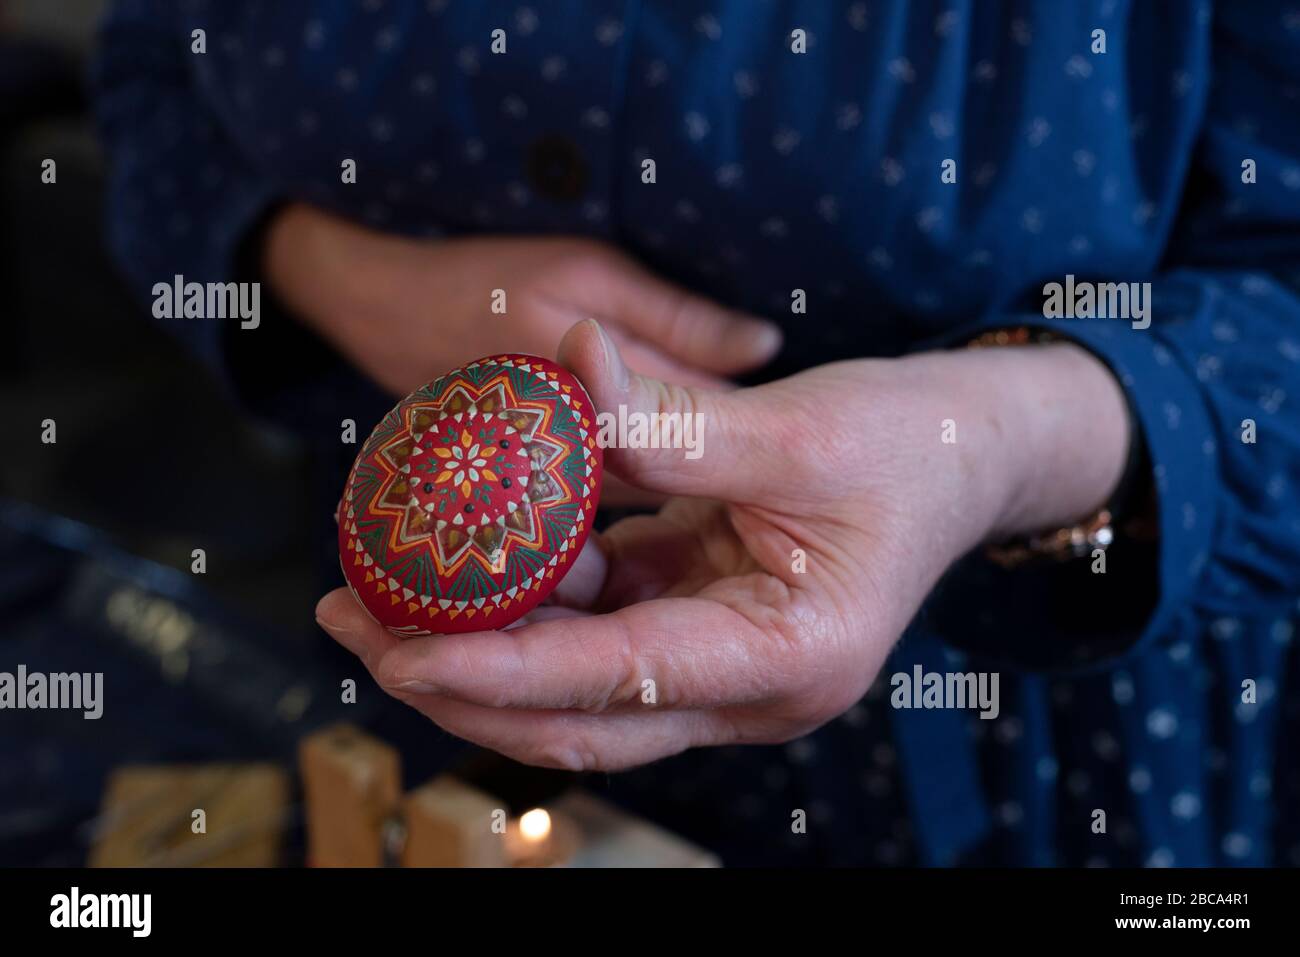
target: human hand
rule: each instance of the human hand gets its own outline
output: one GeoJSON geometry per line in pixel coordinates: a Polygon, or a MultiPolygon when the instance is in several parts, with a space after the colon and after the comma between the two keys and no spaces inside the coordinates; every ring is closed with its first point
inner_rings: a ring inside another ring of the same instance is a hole
{"type": "Polygon", "coordinates": [[[286,305],[380,385],[395,395],[404,395],[450,369],[485,355],[507,352],[553,355],[566,329],[589,316],[601,321],[635,371],[683,385],[723,387],[722,377],[760,366],[779,350],[781,336],[776,325],[731,311],[659,279],[611,247],[589,239],[493,237],[419,241],[375,232],[300,203],[283,209],[267,229],[263,252],[266,277],[286,305]],[[493,290],[506,291],[506,314],[492,313],[493,290]]]}
{"type": "Polygon", "coordinates": [[[593,537],[554,595],[559,603],[512,630],[401,640],[374,624],[343,588],[323,598],[317,618],[336,639],[359,655],[381,686],[452,733],[527,763],[581,770],[626,768],[700,745],[780,742],[807,733],[852,705],[864,693],[929,590],[952,561],[988,537],[1073,521],[1106,500],[1122,468],[1128,441],[1122,395],[1105,368],[1077,346],[1055,345],[836,363],[762,387],[719,394],[627,375],[616,350],[591,322],[567,335],[559,359],[583,381],[599,410],[702,413],[707,437],[701,458],[687,461],[679,449],[607,449],[606,467],[642,487],[677,495],[657,515],[628,519],[593,537]],[[958,422],[959,442],[941,444],[941,423],[950,417],[958,422]]]}

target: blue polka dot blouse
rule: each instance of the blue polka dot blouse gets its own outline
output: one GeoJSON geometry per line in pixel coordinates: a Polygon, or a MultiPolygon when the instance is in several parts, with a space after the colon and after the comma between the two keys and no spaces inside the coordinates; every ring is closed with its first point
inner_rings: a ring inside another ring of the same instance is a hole
{"type": "MultiPolygon", "coordinates": [[[[305,200],[387,232],[433,238],[473,233],[582,234],[615,243],[662,274],[725,303],[783,323],[788,344],[767,377],[850,356],[891,356],[1010,325],[1040,325],[1084,345],[1107,363],[1127,391],[1142,437],[1158,532],[1153,546],[1115,544],[1104,576],[1070,565],[1003,572],[974,557],[952,572],[917,618],[870,695],[830,725],[787,746],[694,752],[608,781],[608,791],[740,862],[1192,865],[1300,863],[1300,671],[1294,640],[1300,588],[1300,10],[1279,3],[1003,2],[685,2],[465,3],[440,0],[280,3],[258,0],[119,0],[105,21],[93,83],[110,162],[109,229],[113,251],[140,294],[177,273],[198,281],[231,279],[242,243],[277,202],[305,200]],[[922,669],[1000,673],[1000,714],[890,707],[889,674],[922,669]],[[1042,286],[1066,279],[1151,283],[1150,327],[1113,319],[1045,318],[1042,286]],[[806,290],[807,313],[791,313],[791,290],[806,290]],[[340,183],[345,159],[357,163],[356,184],[340,183]],[[806,812],[807,833],[792,833],[793,811],[806,812]],[[645,159],[655,160],[655,184],[642,182],[645,159]]],[[[227,349],[212,323],[171,323],[216,370],[229,373],[227,349]]]]}

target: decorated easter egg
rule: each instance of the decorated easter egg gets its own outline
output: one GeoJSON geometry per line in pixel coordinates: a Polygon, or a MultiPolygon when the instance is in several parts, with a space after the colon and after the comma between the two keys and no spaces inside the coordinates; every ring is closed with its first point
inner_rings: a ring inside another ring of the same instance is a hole
{"type": "Polygon", "coordinates": [[[599,500],[603,455],[596,441],[595,411],[577,378],[550,360],[528,355],[501,355],[477,360],[450,372],[405,397],[382,420],[364,444],[349,475],[339,507],[339,545],[343,574],[357,599],[378,622],[400,637],[501,629],[537,606],[567,573],[588,536],[599,500]]]}

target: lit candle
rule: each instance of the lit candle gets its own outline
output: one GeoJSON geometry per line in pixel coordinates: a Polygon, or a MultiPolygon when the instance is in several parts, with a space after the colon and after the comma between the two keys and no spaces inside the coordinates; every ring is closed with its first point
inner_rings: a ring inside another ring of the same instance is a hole
{"type": "Polygon", "coordinates": [[[509,860],[515,867],[541,867],[563,865],[571,855],[575,836],[562,820],[556,819],[545,809],[533,808],[508,825],[505,837],[509,860]]]}
{"type": "Polygon", "coordinates": [[[536,808],[527,812],[520,818],[519,827],[521,838],[530,845],[537,847],[542,846],[549,838],[552,828],[551,818],[548,812],[541,808],[536,808]]]}

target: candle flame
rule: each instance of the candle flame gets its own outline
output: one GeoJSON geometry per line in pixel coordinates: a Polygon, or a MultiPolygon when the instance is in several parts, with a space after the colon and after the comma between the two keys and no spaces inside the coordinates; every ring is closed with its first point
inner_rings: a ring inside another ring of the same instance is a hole
{"type": "Polygon", "coordinates": [[[548,837],[552,826],[550,815],[545,809],[535,808],[523,814],[519,820],[519,828],[521,836],[531,843],[539,843],[548,837]]]}

